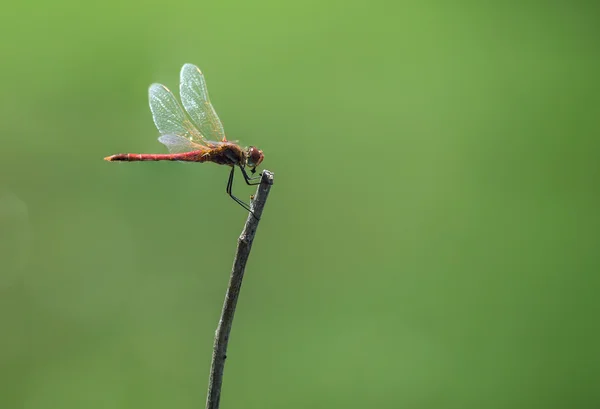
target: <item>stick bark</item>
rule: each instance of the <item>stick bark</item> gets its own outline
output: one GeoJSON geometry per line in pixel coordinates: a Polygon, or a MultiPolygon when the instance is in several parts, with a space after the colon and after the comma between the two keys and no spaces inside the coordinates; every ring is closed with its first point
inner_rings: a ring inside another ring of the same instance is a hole
{"type": "Polygon", "coordinates": [[[246,265],[258,225],[271,187],[273,183],[273,173],[264,169],[262,173],[261,182],[258,187],[251,206],[256,218],[250,212],[241,234],[238,239],[237,249],[221,315],[215,335],[209,381],[206,409],[218,409],[219,407],[225,362],[228,342],[246,265]]]}

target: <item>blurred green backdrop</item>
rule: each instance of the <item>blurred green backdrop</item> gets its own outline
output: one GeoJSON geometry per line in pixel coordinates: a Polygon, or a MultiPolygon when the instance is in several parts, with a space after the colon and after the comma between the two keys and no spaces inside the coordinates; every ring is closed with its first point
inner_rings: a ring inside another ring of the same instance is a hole
{"type": "MultiPolygon", "coordinates": [[[[148,107],[147,86],[156,81],[177,90],[179,68],[188,61],[201,67],[229,138],[261,147],[276,178],[248,266],[232,336],[221,404],[230,408],[599,408],[599,239],[598,138],[600,127],[600,13],[594,2],[365,2],[187,1],[177,2],[105,1],[98,5],[63,0],[54,2],[13,2],[3,6],[0,28],[2,59],[0,197],[0,408],[198,408],[204,405],[212,343],[238,236],[246,215],[225,193],[227,169],[212,165],[165,163],[109,164],[101,158],[119,152],[163,153],[148,107]]],[[[237,180],[236,193],[245,198],[255,191],[237,180]]]]}

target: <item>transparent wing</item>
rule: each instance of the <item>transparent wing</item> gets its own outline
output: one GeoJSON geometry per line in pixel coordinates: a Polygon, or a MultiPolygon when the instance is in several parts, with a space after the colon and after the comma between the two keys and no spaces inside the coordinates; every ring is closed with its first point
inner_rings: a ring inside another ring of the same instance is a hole
{"type": "Polygon", "coordinates": [[[149,102],[155,124],[160,133],[164,135],[177,135],[194,141],[199,143],[203,142],[202,134],[194,127],[177,101],[175,97],[168,88],[161,84],[155,84],[150,85],[149,92],[149,102]]]}
{"type": "Polygon", "coordinates": [[[207,147],[195,143],[187,138],[183,136],[172,134],[167,134],[159,137],[158,140],[167,147],[170,153],[179,153],[192,151],[197,150],[207,150],[207,147]]]}
{"type": "Polygon", "coordinates": [[[226,141],[225,133],[221,122],[209,99],[206,83],[203,75],[199,68],[192,64],[186,64],[181,68],[180,79],[180,94],[183,105],[189,116],[193,122],[198,128],[202,136],[207,139],[215,141],[226,141]]]}

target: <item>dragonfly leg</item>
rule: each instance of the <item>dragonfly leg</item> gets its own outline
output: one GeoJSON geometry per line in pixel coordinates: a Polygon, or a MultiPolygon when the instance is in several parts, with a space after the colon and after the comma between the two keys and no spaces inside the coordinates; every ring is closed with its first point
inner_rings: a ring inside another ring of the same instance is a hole
{"type": "Polygon", "coordinates": [[[250,206],[233,195],[232,191],[233,181],[235,171],[235,167],[232,166],[227,185],[226,190],[227,193],[232,199],[246,210],[252,214],[258,221],[259,219],[254,213],[251,209],[250,206]]]}
{"type": "Polygon", "coordinates": [[[244,177],[245,181],[248,185],[257,185],[261,183],[260,180],[262,177],[262,175],[257,176],[253,177],[250,177],[243,166],[240,166],[240,168],[244,177]],[[253,182],[251,181],[255,181],[258,180],[258,182],[253,182]]]}

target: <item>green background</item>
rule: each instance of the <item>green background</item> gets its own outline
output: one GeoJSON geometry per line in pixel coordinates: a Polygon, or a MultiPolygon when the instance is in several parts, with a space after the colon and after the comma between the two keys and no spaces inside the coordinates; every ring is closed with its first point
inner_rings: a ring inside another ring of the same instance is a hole
{"type": "MultiPolygon", "coordinates": [[[[260,147],[265,153],[264,166],[276,176],[249,262],[230,343],[221,405],[229,408],[600,408],[599,242],[600,12],[594,2],[284,2],[186,1],[153,3],[109,0],[99,4],[65,1],[4,4],[0,21],[2,87],[0,105],[0,408],[198,408],[204,406],[212,343],[238,236],[247,214],[224,194],[228,169],[210,164],[103,162],[104,155],[125,152],[163,153],[147,102],[147,85],[157,81],[177,90],[180,66],[190,61],[204,70],[213,102],[231,139],[260,147]]],[[[254,192],[239,180],[233,190],[244,199],[254,192]]]]}

